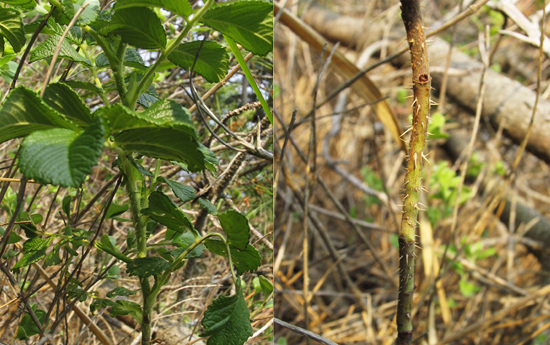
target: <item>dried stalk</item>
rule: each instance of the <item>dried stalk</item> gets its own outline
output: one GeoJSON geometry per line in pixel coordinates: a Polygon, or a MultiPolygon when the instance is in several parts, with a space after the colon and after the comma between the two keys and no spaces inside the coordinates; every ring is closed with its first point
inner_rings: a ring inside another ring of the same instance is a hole
{"type": "Polygon", "coordinates": [[[413,338],[413,332],[411,310],[415,286],[414,281],[415,235],[418,213],[422,208],[419,198],[422,187],[422,166],[426,141],[430,100],[431,77],[429,73],[427,50],[423,32],[421,14],[418,0],[401,0],[402,16],[406,30],[411,56],[413,75],[413,119],[405,184],[403,214],[399,238],[399,275],[400,273],[397,318],[397,326],[398,332],[397,345],[411,345],[413,338]]]}

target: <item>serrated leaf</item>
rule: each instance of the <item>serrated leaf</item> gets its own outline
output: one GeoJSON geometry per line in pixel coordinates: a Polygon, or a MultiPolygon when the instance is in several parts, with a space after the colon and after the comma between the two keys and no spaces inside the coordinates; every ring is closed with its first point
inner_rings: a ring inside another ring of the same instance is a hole
{"type": "Polygon", "coordinates": [[[229,244],[241,250],[245,250],[249,242],[250,236],[250,229],[248,221],[246,217],[240,213],[234,210],[229,210],[225,212],[217,214],[218,218],[226,236],[229,244]]]}
{"type": "Polygon", "coordinates": [[[133,291],[125,288],[123,287],[116,287],[116,288],[110,291],[106,294],[106,297],[111,298],[117,296],[127,296],[134,295],[138,292],[137,291],[133,291]]]}
{"type": "Polygon", "coordinates": [[[94,245],[96,248],[101,250],[112,255],[117,258],[127,263],[133,262],[131,261],[133,260],[129,258],[120,252],[118,248],[112,243],[110,238],[108,235],[104,234],[101,238],[100,242],[96,241],[95,241],[94,245]]]}
{"type": "Polygon", "coordinates": [[[24,87],[19,87],[10,92],[3,106],[0,110],[0,143],[18,137],[24,137],[31,133],[42,130],[46,130],[56,128],[64,128],[79,132],[80,128],[66,119],[56,111],[51,108],[34,92],[24,87]]]}
{"type": "Polygon", "coordinates": [[[130,7],[146,6],[149,7],[159,7],[171,12],[177,14],[182,17],[188,17],[192,13],[192,9],[190,3],[186,0],[118,0],[116,4],[116,8],[119,9],[130,7]]]}
{"type": "Polygon", "coordinates": [[[189,230],[198,235],[190,221],[185,215],[169,197],[160,191],[153,191],[149,197],[149,207],[141,211],[143,215],[148,215],[151,219],[164,225],[170,229],[179,233],[184,233],[189,230]]]}
{"type": "Polygon", "coordinates": [[[273,50],[273,6],[270,2],[254,1],[240,1],[216,6],[208,10],[201,19],[204,24],[230,37],[237,42],[241,44],[244,48],[257,55],[264,56],[273,50]]]}
{"type": "Polygon", "coordinates": [[[98,299],[96,300],[90,304],[90,311],[92,315],[96,312],[95,311],[101,308],[110,307],[108,306],[115,307],[118,305],[115,302],[109,299],[98,299]]]}
{"type": "MultiPolygon", "coordinates": [[[[14,51],[18,53],[22,48],[25,44],[26,40],[23,24],[21,18],[20,12],[12,8],[0,8],[0,34],[7,39],[12,46],[14,51]]],[[[4,50],[2,45],[2,56],[4,50]]]]}
{"type": "Polygon", "coordinates": [[[250,314],[241,289],[237,283],[238,287],[235,296],[227,297],[222,295],[215,299],[207,309],[201,322],[206,331],[201,334],[201,337],[209,336],[208,345],[243,345],[253,332],[249,319],[250,314]]]}
{"type": "Polygon", "coordinates": [[[150,9],[143,7],[128,7],[128,8],[115,9],[115,13],[107,26],[101,30],[101,34],[106,36],[113,35],[119,35],[122,41],[139,48],[150,49],[163,49],[166,45],[166,34],[159,17],[150,9]]]}
{"type": "Polygon", "coordinates": [[[157,180],[165,183],[169,186],[177,197],[184,203],[193,200],[196,196],[194,188],[190,186],[186,186],[182,184],[168,179],[162,176],[158,176],[157,180]]]}
{"type": "MultiPolygon", "coordinates": [[[[261,258],[257,250],[253,246],[249,245],[246,246],[245,250],[240,250],[234,246],[230,245],[231,257],[233,263],[237,269],[237,274],[241,275],[246,272],[252,272],[256,270],[261,264],[261,258]]],[[[210,239],[205,242],[205,246],[211,251],[216,254],[222,256],[227,257],[227,252],[225,246],[221,240],[210,239]]]]}
{"type": "MultiPolygon", "coordinates": [[[[45,59],[53,57],[55,50],[57,45],[61,39],[61,35],[57,35],[52,36],[47,39],[32,51],[30,55],[29,62],[33,62],[41,59],[45,59]]],[[[89,66],[91,66],[91,62],[87,59],[79,54],[73,46],[65,39],[64,39],[61,45],[61,49],[58,57],[65,58],[71,60],[75,62],[80,62],[89,66]]]]}
{"type": "Polygon", "coordinates": [[[142,321],[142,312],[141,307],[139,304],[129,301],[121,300],[116,301],[116,306],[113,306],[111,312],[111,316],[122,315],[130,315],[136,319],[141,325],[142,321]]]}
{"type": "Polygon", "coordinates": [[[100,4],[98,0],[63,0],[63,4],[65,13],[68,18],[73,18],[78,10],[83,6],[86,1],[89,5],[85,8],[77,19],[76,24],[79,25],[86,25],[96,20],[100,9],[100,4]]]}
{"type": "Polygon", "coordinates": [[[270,280],[263,276],[259,276],[259,279],[260,285],[266,299],[273,291],[273,285],[270,280]]]}
{"type": "Polygon", "coordinates": [[[32,9],[36,6],[36,4],[35,0],[2,0],[1,2],[5,3],[10,5],[17,6],[21,7],[27,10],[32,9]]]}
{"type": "MultiPolygon", "coordinates": [[[[50,18],[46,27],[43,28],[41,32],[42,33],[50,35],[57,35],[61,36],[65,31],[68,25],[63,25],[56,22],[54,18],[50,18]]],[[[69,29],[69,31],[66,36],[67,40],[75,44],[80,44],[83,38],[82,31],[79,26],[74,26],[69,29]]],[[[32,33],[40,26],[41,19],[40,21],[36,21],[36,28],[33,27],[32,33]]]]}
{"type": "Polygon", "coordinates": [[[19,163],[22,172],[26,177],[34,179],[44,184],[60,185],[64,187],[78,187],[93,170],[103,149],[105,131],[100,119],[96,119],[90,126],[80,133],[65,129],[54,129],[35,132],[26,137],[22,143],[19,163]]]}
{"type": "Polygon", "coordinates": [[[74,89],[81,89],[85,90],[90,91],[98,95],[102,95],[102,90],[96,85],[92,83],[83,81],[64,81],[63,83],[69,86],[74,89]]]}
{"type": "Polygon", "coordinates": [[[225,48],[218,43],[213,41],[194,41],[181,44],[168,56],[168,59],[175,64],[187,70],[191,69],[196,59],[194,71],[202,76],[208,81],[212,83],[216,83],[222,80],[228,72],[229,66],[229,56],[225,48]],[[199,46],[201,48],[199,53],[199,46]],[[198,52],[198,58],[196,58],[198,52]]]}
{"type": "Polygon", "coordinates": [[[143,258],[139,258],[135,259],[131,262],[127,263],[127,273],[132,276],[146,277],[153,276],[163,273],[165,270],[171,266],[171,263],[159,257],[147,257],[143,258]]]}
{"type": "Polygon", "coordinates": [[[49,244],[53,239],[53,236],[48,238],[34,238],[26,241],[23,246],[25,253],[21,259],[16,263],[12,270],[28,266],[46,257],[46,251],[49,244]]]}
{"type": "Polygon", "coordinates": [[[213,215],[217,215],[218,213],[217,209],[210,201],[206,199],[200,198],[198,201],[199,204],[211,214],[213,215]]]}
{"type": "MultiPolygon", "coordinates": [[[[131,48],[126,49],[123,61],[123,64],[127,66],[143,70],[147,69],[147,67],[141,56],[137,51],[138,50],[131,48]]],[[[104,67],[109,66],[109,61],[103,52],[95,58],[95,63],[97,67],[104,67]]]]}
{"type": "Polygon", "coordinates": [[[76,92],[66,85],[62,83],[51,83],[47,87],[43,96],[44,101],[52,108],[60,113],[75,123],[82,127],[87,127],[93,120],[91,111],[76,92]]]}
{"type": "MultiPolygon", "coordinates": [[[[60,264],[62,261],[59,255],[59,251],[61,247],[71,240],[69,239],[63,239],[53,247],[52,251],[47,256],[45,260],[44,261],[44,265],[47,267],[60,264]]],[[[70,227],[70,225],[67,226],[70,227]]]]}

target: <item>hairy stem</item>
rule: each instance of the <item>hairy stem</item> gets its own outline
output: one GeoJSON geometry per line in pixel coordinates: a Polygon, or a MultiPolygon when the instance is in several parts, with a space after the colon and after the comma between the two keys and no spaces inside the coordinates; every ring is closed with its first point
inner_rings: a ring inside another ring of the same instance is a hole
{"type": "Polygon", "coordinates": [[[397,345],[411,345],[413,336],[412,317],[412,304],[415,287],[414,281],[415,257],[415,235],[418,213],[424,206],[419,203],[419,198],[422,187],[422,166],[426,141],[430,100],[431,77],[429,73],[427,50],[423,32],[421,14],[418,0],[401,0],[402,16],[407,33],[407,38],[411,55],[413,78],[412,82],[413,86],[413,120],[412,124],[404,196],[403,215],[399,237],[399,260],[400,272],[397,318],[398,338],[397,345]]]}

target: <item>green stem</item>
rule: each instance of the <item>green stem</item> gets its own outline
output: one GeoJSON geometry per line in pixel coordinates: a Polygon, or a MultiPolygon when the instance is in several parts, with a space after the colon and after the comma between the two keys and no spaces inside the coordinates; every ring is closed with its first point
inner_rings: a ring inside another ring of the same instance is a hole
{"type": "Polygon", "coordinates": [[[402,17],[407,33],[407,40],[409,44],[413,73],[413,119],[405,185],[403,215],[399,237],[399,259],[400,271],[398,305],[396,318],[398,332],[397,345],[411,345],[413,337],[412,314],[412,304],[415,287],[414,281],[415,259],[415,234],[418,215],[419,210],[423,208],[419,201],[420,193],[422,189],[422,169],[426,142],[430,103],[431,78],[429,71],[427,49],[422,28],[422,22],[419,4],[418,0],[401,0],[402,10],[402,17]]]}
{"type": "Polygon", "coordinates": [[[117,52],[113,51],[107,39],[100,35],[87,25],[84,30],[93,37],[96,41],[98,45],[100,45],[103,51],[109,62],[109,64],[113,73],[116,87],[123,104],[133,110],[135,106],[135,102],[133,103],[134,107],[130,107],[131,104],[126,101],[127,97],[126,96],[126,86],[124,82],[123,71],[124,73],[123,64],[123,59],[125,50],[127,45],[121,42],[119,44],[117,48],[117,52]]]}
{"type": "MultiPolygon", "coordinates": [[[[228,36],[224,35],[224,37],[238,62],[248,81],[250,85],[254,91],[259,100],[266,115],[273,125],[273,119],[271,111],[269,107],[257,85],[248,67],[246,62],[243,57],[235,42],[228,36]]],[[[244,89],[243,92],[247,92],[244,89]]]]}
{"type": "Polygon", "coordinates": [[[163,62],[165,61],[170,54],[180,43],[198,21],[204,14],[215,2],[214,0],[207,0],[202,8],[194,14],[193,18],[188,21],[185,27],[182,31],[176,38],[161,54],[157,60],[148,70],[136,89],[135,92],[128,95],[128,103],[135,105],[139,96],[151,83],[154,77],[155,73],[163,62]]]}
{"type": "MultiPolygon", "coordinates": [[[[105,105],[109,105],[109,102],[107,98],[99,77],[97,72],[97,68],[95,64],[96,63],[93,63],[90,69],[94,78],[94,80],[96,84],[101,91],[101,92],[100,96],[103,101],[105,105]]],[[[93,61],[90,56],[87,50],[87,46],[86,44],[82,44],[81,46],[80,44],[81,50],[85,56],[88,60],[93,61]]]]}

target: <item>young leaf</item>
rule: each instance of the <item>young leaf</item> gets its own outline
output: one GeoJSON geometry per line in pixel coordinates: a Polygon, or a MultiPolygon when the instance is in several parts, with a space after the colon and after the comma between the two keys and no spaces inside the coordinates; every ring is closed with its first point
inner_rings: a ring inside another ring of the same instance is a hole
{"type": "Polygon", "coordinates": [[[229,244],[241,250],[245,250],[249,242],[250,236],[250,228],[247,220],[245,216],[238,212],[234,210],[229,210],[225,212],[217,214],[218,218],[226,236],[229,244]]]}
{"type": "Polygon", "coordinates": [[[96,300],[90,304],[90,311],[92,315],[96,312],[95,311],[101,308],[110,307],[108,306],[115,307],[118,305],[115,302],[109,299],[98,299],[96,300]]]}
{"type": "Polygon", "coordinates": [[[79,127],[67,120],[60,114],[51,108],[34,92],[24,87],[18,87],[10,92],[3,106],[0,110],[0,143],[18,137],[23,137],[36,131],[45,130],[55,128],[64,128],[79,132],[79,127]]]}
{"type": "Polygon", "coordinates": [[[122,8],[142,6],[153,7],[159,7],[163,8],[168,11],[175,13],[182,17],[188,17],[192,13],[192,9],[190,3],[186,0],[118,0],[116,6],[117,9],[122,9],[122,8]]]}
{"type": "Polygon", "coordinates": [[[83,11],[77,19],[76,24],[81,25],[86,25],[96,20],[100,9],[100,4],[98,0],[63,0],[64,12],[68,18],[73,18],[78,10],[80,9],[85,2],[90,3],[83,11]]]}
{"type": "Polygon", "coordinates": [[[193,200],[195,197],[195,190],[193,187],[184,185],[174,181],[172,181],[162,176],[158,176],[157,181],[166,183],[172,190],[177,197],[184,203],[193,200]]]}
{"type": "Polygon", "coordinates": [[[213,215],[217,215],[218,213],[217,209],[209,200],[201,198],[199,198],[198,203],[211,214],[213,215]]]}
{"type": "MultiPolygon", "coordinates": [[[[16,9],[10,8],[0,8],[0,35],[4,37],[9,41],[12,46],[14,51],[18,53],[25,44],[26,41],[25,34],[20,14],[16,9]]],[[[2,56],[4,50],[2,44],[2,56]]]]}
{"type": "Polygon", "coordinates": [[[21,145],[20,164],[21,170],[26,177],[34,179],[44,184],[60,185],[64,187],[78,187],[92,171],[102,151],[104,142],[104,129],[100,119],[96,119],[90,126],[80,133],[65,129],[54,129],[35,132],[26,137],[21,145]]]}
{"type": "MultiPolygon", "coordinates": [[[[56,47],[58,43],[61,39],[61,35],[57,35],[52,36],[47,39],[32,51],[30,55],[29,62],[33,62],[41,59],[45,59],[53,57],[56,47]]],[[[65,58],[71,60],[75,62],[80,62],[89,66],[91,66],[91,62],[87,59],[79,54],[65,38],[61,45],[61,49],[58,57],[65,58]]]]}
{"type": "Polygon", "coordinates": [[[141,175],[146,176],[153,177],[154,175],[150,171],[146,169],[133,158],[134,157],[129,156],[128,158],[131,164],[138,170],[141,175]]]}
{"type": "Polygon", "coordinates": [[[181,210],[172,201],[167,195],[159,191],[153,191],[149,197],[149,207],[142,210],[142,214],[147,215],[152,219],[166,226],[170,229],[179,233],[183,233],[190,229],[194,234],[198,235],[198,234],[189,220],[181,210]]]}
{"type": "Polygon", "coordinates": [[[67,118],[82,127],[87,127],[93,120],[91,111],[88,107],[82,100],[79,95],[68,86],[62,83],[50,83],[47,87],[43,97],[44,101],[52,108],[62,114],[67,118]]]}
{"type": "Polygon", "coordinates": [[[222,295],[215,299],[207,309],[201,322],[206,331],[201,334],[201,337],[209,336],[208,345],[243,345],[249,337],[252,336],[253,332],[249,319],[250,316],[249,311],[239,284],[236,284],[237,288],[235,296],[227,297],[222,295]]]}
{"type": "Polygon", "coordinates": [[[134,259],[132,262],[127,263],[127,273],[132,276],[146,277],[153,276],[163,273],[165,270],[171,266],[171,263],[159,257],[146,257],[134,259]]]}
{"type": "Polygon", "coordinates": [[[123,287],[116,287],[116,288],[110,291],[106,294],[106,297],[111,298],[117,296],[127,296],[134,295],[138,292],[137,291],[133,291],[125,288],[123,287]]]}
{"type": "Polygon", "coordinates": [[[49,244],[53,239],[53,236],[48,238],[34,238],[29,240],[24,243],[23,248],[25,252],[23,256],[15,265],[11,270],[15,270],[19,268],[28,266],[40,260],[46,256],[46,251],[49,244]]]}
{"type": "MultiPolygon", "coordinates": [[[[171,240],[170,244],[177,246],[179,248],[168,251],[169,254],[176,258],[180,256],[188,247],[195,243],[195,237],[193,233],[189,232],[182,234],[176,233],[178,234],[171,233],[170,234],[168,230],[164,239],[171,240]]],[[[204,245],[200,244],[201,245],[196,246],[193,250],[186,255],[186,258],[197,258],[202,256],[204,249],[204,245]]]]}
{"type": "MultiPolygon", "coordinates": [[[[251,245],[247,245],[245,250],[242,251],[235,247],[230,245],[231,254],[231,258],[233,263],[237,269],[237,274],[240,275],[246,272],[252,272],[256,270],[261,264],[261,258],[257,250],[251,245]]],[[[227,257],[227,252],[225,246],[222,241],[213,239],[208,239],[205,243],[206,247],[215,254],[227,257]]]]}
{"type": "Polygon", "coordinates": [[[102,90],[96,85],[92,83],[83,81],[64,81],[63,83],[69,86],[74,89],[81,89],[89,91],[94,93],[98,95],[102,95],[102,90]]]}
{"type": "Polygon", "coordinates": [[[273,6],[270,2],[254,1],[239,1],[216,6],[208,10],[201,19],[204,24],[230,37],[237,42],[241,44],[244,48],[257,55],[264,56],[273,50],[273,6]]]}
{"type": "MultiPolygon", "coordinates": [[[[40,333],[40,329],[37,326],[33,321],[30,315],[28,313],[23,316],[16,335],[16,339],[21,340],[29,340],[29,338],[40,333]]],[[[47,314],[44,310],[38,309],[36,304],[32,304],[31,307],[40,324],[44,324],[47,314]]]]}
{"type": "Polygon", "coordinates": [[[259,279],[260,285],[265,297],[267,298],[273,291],[273,285],[270,280],[263,276],[259,276],[259,279]]]}
{"type": "Polygon", "coordinates": [[[116,306],[113,306],[111,312],[111,316],[122,315],[130,315],[136,319],[141,325],[142,321],[142,312],[141,307],[139,304],[129,301],[121,300],[116,301],[116,306]]]}
{"type": "Polygon", "coordinates": [[[101,237],[101,242],[95,242],[94,245],[96,248],[101,250],[112,255],[117,258],[127,263],[133,262],[131,261],[133,260],[129,258],[120,252],[116,246],[112,243],[109,236],[105,234],[101,237]]]}
{"type": "Polygon", "coordinates": [[[62,208],[69,219],[71,215],[71,209],[70,205],[72,197],[69,195],[67,195],[63,198],[62,203],[62,208]]]}
{"type": "Polygon", "coordinates": [[[101,30],[101,34],[106,36],[113,35],[119,35],[122,41],[139,48],[150,49],[164,49],[166,45],[166,34],[159,18],[153,11],[147,8],[137,7],[120,8],[115,7],[115,13],[107,26],[101,30]]]}
{"type": "Polygon", "coordinates": [[[118,216],[125,212],[129,209],[129,204],[119,205],[115,204],[117,203],[112,202],[107,212],[106,217],[107,218],[113,218],[118,216]]]}
{"type": "MultiPolygon", "coordinates": [[[[130,48],[125,51],[124,59],[123,60],[123,64],[127,66],[143,70],[147,69],[147,67],[141,56],[136,49],[130,48]]],[[[95,58],[95,63],[97,67],[104,67],[109,66],[109,61],[103,52],[95,58]]]]}
{"type": "MultiPolygon", "coordinates": [[[[8,240],[8,244],[13,244],[19,242],[22,238],[13,231],[12,231],[8,240]]],[[[0,227],[0,236],[4,235],[5,231],[5,230],[1,225],[0,227]]]]}
{"type": "Polygon", "coordinates": [[[208,81],[212,83],[216,83],[222,80],[227,73],[229,66],[229,56],[225,48],[218,43],[213,41],[195,41],[181,44],[167,57],[171,62],[187,70],[191,69],[195,60],[197,53],[200,54],[196,60],[194,71],[202,76],[208,81]],[[199,52],[199,48],[202,43],[202,47],[199,52]]]}

